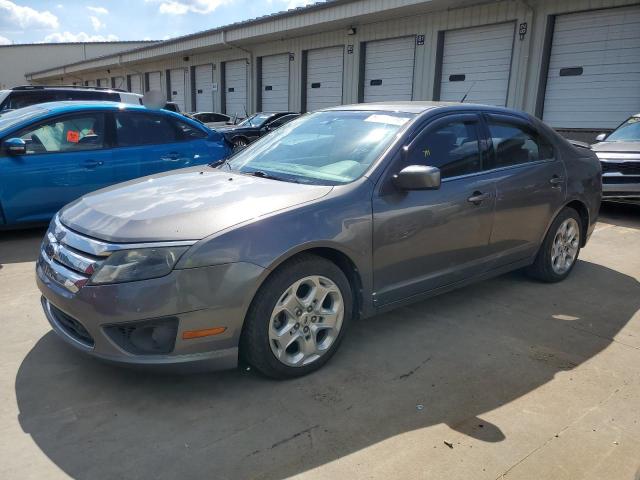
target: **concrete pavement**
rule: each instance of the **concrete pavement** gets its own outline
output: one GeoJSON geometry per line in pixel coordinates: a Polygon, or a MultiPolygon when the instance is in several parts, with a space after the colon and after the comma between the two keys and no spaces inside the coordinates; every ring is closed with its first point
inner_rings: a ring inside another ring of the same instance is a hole
{"type": "Polygon", "coordinates": [[[42,231],[0,233],[0,320],[4,340],[0,349],[0,479],[208,478],[217,480],[254,478],[355,479],[640,479],[640,207],[606,206],[591,241],[569,280],[557,285],[540,284],[517,272],[475,285],[353,325],[338,353],[326,367],[312,376],[288,382],[273,382],[246,370],[179,377],[141,373],[103,365],[69,349],[51,333],[41,310],[34,280],[34,263],[42,231]]]}

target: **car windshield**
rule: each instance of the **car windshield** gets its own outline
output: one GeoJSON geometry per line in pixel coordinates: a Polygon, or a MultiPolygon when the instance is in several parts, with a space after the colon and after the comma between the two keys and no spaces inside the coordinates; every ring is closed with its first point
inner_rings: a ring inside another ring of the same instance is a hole
{"type": "Polygon", "coordinates": [[[606,141],[625,141],[640,142],[640,116],[636,116],[630,118],[606,138],[606,141]]]}
{"type": "Polygon", "coordinates": [[[28,121],[41,115],[48,110],[41,108],[27,108],[25,109],[20,109],[7,112],[0,115],[0,134],[6,130],[24,121],[28,121]]]}
{"type": "Polygon", "coordinates": [[[249,127],[259,127],[267,121],[272,115],[270,114],[255,114],[242,121],[238,126],[249,127]]]}
{"type": "Polygon", "coordinates": [[[324,111],[306,115],[288,123],[236,154],[228,163],[230,169],[238,172],[276,178],[281,180],[305,183],[333,185],[349,183],[361,176],[376,159],[390,144],[404,124],[413,118],[414,114],[407,113],[364,111],[324,111]]]}

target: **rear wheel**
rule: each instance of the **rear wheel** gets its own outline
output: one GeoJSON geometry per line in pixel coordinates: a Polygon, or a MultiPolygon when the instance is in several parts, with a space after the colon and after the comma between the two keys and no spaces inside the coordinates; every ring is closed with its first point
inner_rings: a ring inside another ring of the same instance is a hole
{"type": "Polygon", "coordinates": [[[290,378],[305,375],[322,367],[336,351],[341,341],[352,314],[352,293],[348,280],[340,268],[324,258],[305,254],[290,261],[269,277],[254,299],[248,313],[241,340],[241,354],[244,360],[265,375],[276,378],[290,378]]]}
{"type": "Polygon", "coordinates": [[[538,253],[534,264],[528,269],[528,273],[535,278],[547,282],[557,282],[565,279],[570,273],[577,261],[581,247],[581,236],[582,228],[580,216],[577,211],[572,208],[567,207],[560,212],[552,224],[538,253]]]}

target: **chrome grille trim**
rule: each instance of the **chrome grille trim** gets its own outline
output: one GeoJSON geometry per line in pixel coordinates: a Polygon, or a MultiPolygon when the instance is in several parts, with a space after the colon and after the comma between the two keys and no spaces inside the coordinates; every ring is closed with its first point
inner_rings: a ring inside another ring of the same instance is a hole
{"type": "Polygon", "coordinates": [[[50,260],[43,248],[38,261],[37,268],[39,274],[48,278],[59,284],[72,293],[77,293],[88,281],[88,277],[81,275],[54,261],[50,260]]]}

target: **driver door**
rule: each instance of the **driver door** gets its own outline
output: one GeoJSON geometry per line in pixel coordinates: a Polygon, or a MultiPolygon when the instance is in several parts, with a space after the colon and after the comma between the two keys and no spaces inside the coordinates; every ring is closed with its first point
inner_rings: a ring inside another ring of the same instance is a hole
{"type": "Polygon", "coordinates": [[[496,187],[494,178],[482,172],[482,162],[486,154],[484,137],[479,117],[474,114],[449,115],[431,122],[412,139],[402,158],[397,158],[373,197],[373,257],[375,304],[379,307],[455,283],[484,271],[490,254],[489,243],[494,214],[496,187]],[[408,165],[424,165],[438,167],[441,172],[442,182],[440,188],[433,190],[402,190],[394,186],[392,176],[408,165]]]}
{"type": "Polygon", "coordinates": [[[27,143],[27,151],[25,155],[9,155],[4,151],[1,155],[6,158],[0,158],[0,204],[2,205],[7,223],[39,223],[48,221],[62,206],[89,192],[111,183],[105,176],[110,163],[111,151],[105,148],[105,117],[103,113],[84,112],[46,120],[9,136],[22,138],[27,143]]]}

